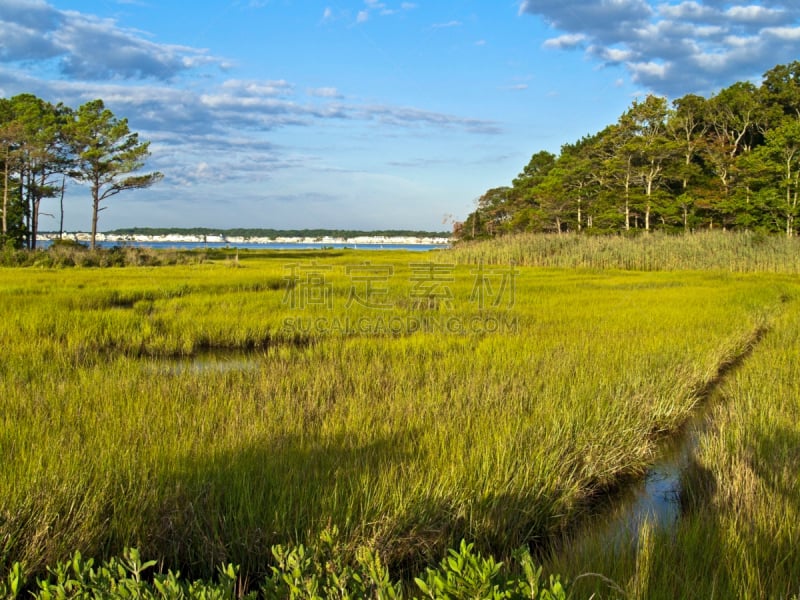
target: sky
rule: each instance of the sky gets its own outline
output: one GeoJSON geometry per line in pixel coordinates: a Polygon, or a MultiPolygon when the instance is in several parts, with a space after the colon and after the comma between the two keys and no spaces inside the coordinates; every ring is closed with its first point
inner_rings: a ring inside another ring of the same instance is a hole
{"type": "MultiPolygon", "coordinates": [[[[99,218],[101,231],[125,227],[314,228],[450,230],[453,220],[464,220],[486,189],[509,184],[538,150],[558,153],[561,146],[613,124],[635,99],[653,93],[674,99],[692,92],[707,96],[741,79],[757,82],[768,68],[800,59],[800,3],[796,0],[437,0],[193,0],[0,0],[0,96],[29,93],[74,107],[99,97],[151,146],[146,169],[162,171],[164,179],[150,189],[125,192],[111,198],[99,218]]],[[[87,230],[91,219],[88,189],[68,181],[65,202],[65,229],[87,230]]],[[[58,229],[54,218],[44,216],[41,228],[58,229]]],[[[55,200],[42,211],[56,214],[55,200]]]]}

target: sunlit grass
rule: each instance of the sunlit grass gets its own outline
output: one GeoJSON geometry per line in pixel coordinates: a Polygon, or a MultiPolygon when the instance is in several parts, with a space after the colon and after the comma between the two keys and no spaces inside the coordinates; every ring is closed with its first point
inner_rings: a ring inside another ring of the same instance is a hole
{"type": "Polygon", "coordinates": [[[715,394],[707,418],[709,422],[683,483],[682,501],[683,513],[673,528],[648,530],[646,541],[634,539],[622,547],[610,547],[606,538],[586,531],[570,547],[552,557],[547,568],[573,573],[600,572],[604,577],[583,577],[573,591],[578,597],[615,598],[796,598],[800,593],[800,405],[800,368],[797,360],[800,335],[800,308],[792,297],[748,359],[729,375],[715,394]]]}
{"type": "Polygon", "coordinates": [[[631,237],[621,236],[588,236],[576,234],[517,234],[480,242],[459,243],[451,253],[457,261],[465,263],[513,263],[527,266],[654,271],[717,270],[729,272],[757,272],[800,273],[800,238],[790,238],[745,232],[701,232],[686,235],[644,234],[631,237]]]}
{"type": "MultiPolygon", "coordinates": [[[[645,470],[660,438],[685,420],[706,383],[782,310],[781,298],[795,294],[792,281],[771,275],[516,269],[513,300],[480,306],[475,295],[475,266],[443,267],[453,261],[450,254],[340,253],[250,255],[233,268],[228,259],[172,267],[47,270],[5,269],[0,280],[0,457],[0,569],[19,559],[38,570],[77,551],[104,557],[131,546],[192,574],[209,575],[221,561],[240,564],[246,572],[264,572],[271,544],[314,540],[330,524],[338,525],[346,546],[372,545],[396,568],[427,563],[464,538],[502,558],[524,543],[542,548],[580,513],[595,494],[645,470]],[[293,265],[322,267],[331,305],[304,303],[288,289],[293,265]],[[385,311],[347,300],[366,289],[347,268],[366,263],[392,267],[390,278],[372,280],[373,302],[390,305],[385,311]],[[474,324],[464,330],[384,330],[377,324],[390,318],[474,324]],[[443,266],[441,286],[418,285],[419,263],[443,266]],[[358,331],[322,331],[321,326],[348,319],[367,324],[358,331]],[[220,364],[193,367],[184,361],[211,352],[220,364]],[[503,320],[499,331],[484,327],[488,319],[503,320]]],[[[503,271],[496,271],[490,292],[497,295],[503,271]]]]}

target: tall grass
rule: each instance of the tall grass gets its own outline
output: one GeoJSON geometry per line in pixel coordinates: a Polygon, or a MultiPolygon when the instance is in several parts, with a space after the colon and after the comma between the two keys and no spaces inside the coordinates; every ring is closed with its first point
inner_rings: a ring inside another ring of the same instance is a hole
{"type": "Polygon", "coordinates": [[[797,341],[800,337],[800,307],[793,301],[775,322],[754,353],[728,377],[713,398],[708,427],[684,478],[682,496],[683,513],[672,529],[648,529],[644,538],[632,539],[628,545],[608,547],[602,538],[589,533],[552,559],[547,567],[572,572],[603,572],[605,578],[588,577],[575,584],[574,594],[604,598],[797,598],[800,593],[800,425],[800,370],[797,359],[797,341]]]}
{"type": "Polygon", "coordinates": [[[658,233],[634,236],[588,236],[576,234],[523,234],[511,235],[487,241],[460,243],[450,253],[460,263],[474,264],[479,262],[563,268],[616,269],[647,271],[720,270],[730,272],[751,272],[800,273],[800,238],[788,238],[781,236],[767,236],[755,233],[711,232],[701,232],[687,235],[671,235],[658,233]]]}
{"type": "Polygon", "coordinates": [[[513,308],[477,307],[474,300],[475,269],[464,265],[450,271],[451,300],[410,298],[418,255],[369,252],[309,256],[326,270],[332,304],[297,307],[287,303],[289,263],[311,264],[304,256],[252,257],[233,268],[221,261],[174,267],[91,270],[4,269],[0,289],[0,570],[21,559],[35,572],[79,550],[86,555],[109,556],[133,545],[192,576],[208,576],[223,562],[239,563],[247,574],[264,574],[273,543],[307,543],[332,523],[340,528],[344,547],[373,546],[393,568],[410,569],[429,562],[463,539],[474,540],[477,548],[504,558],[523,543],[543,548],[603,491],[646,469],[659,439],[682,423],[719,367],[740,351],[795,289],[791,280],[777,276],[692,273],[597,273],[519,268],[513,308]],[[317,326],[298,332],[286,320],[367,319],[438,315],[468,322],[493,316],[513,317],[513,330],[324,332],[317,326]],[[393,277],[376,283],[376,300],[393,305],[386,311],[348,303],[354,283],[346,268],[367,261],[393,267],[393,277]],[[185,361],[221,349],[240,353],[192,363],[185,361]]]}

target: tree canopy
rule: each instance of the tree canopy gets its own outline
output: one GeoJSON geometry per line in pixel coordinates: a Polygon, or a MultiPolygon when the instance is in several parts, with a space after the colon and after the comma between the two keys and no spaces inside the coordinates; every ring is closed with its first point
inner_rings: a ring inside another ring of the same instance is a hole
{"type": "Polygon", "coordinates": [[[653,230],[690,231],[705,228],[745,229],[796,236],[800,189],[800,61],[767,70],[760,85],[740,81],[707,98],[692,94],[673,100],[651,95],[635,101],[617,120],[600,132],[562,147],[559,156],[543,151],[537,152],[510,185],[491,189],[478,200],[476,210],[454,229],[459,239],[484,238],[521,231],[604,233],[648,232],[653,230]]]}
{"type": "Polygon", "coordinates": [[[138,174],[149,154],[148,143],[139,141],[138,134],[130,131],[126,119],[118,119],[106,108],[101,100],[93,100],[74,110],[62,104],[54,105],[31,94],[21,94],[8,99],[0,98],[0,189],[2,193],[0,242],[35,248],[43,198],[63,197],[66,177],[90,186],[92,197],[92,247],[95,239],[98,212],[104,208],[100,203],[123,190],[147,187],[162,178],[160,173],[138,174]]]}

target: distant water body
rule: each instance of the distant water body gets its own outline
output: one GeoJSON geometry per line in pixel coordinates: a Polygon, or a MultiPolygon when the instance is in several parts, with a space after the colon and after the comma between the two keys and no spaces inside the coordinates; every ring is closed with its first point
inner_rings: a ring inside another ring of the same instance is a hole
{"type": "MultiPolygon", "coordinates": [[[[203,249],[294,250],[321,250],[325,249],[348,250],[382,250],[427,251],[446,249],[448,245],[438,244],[365,244],[343,243],[314,243],[282,242],[260,243],[182,242],[139,241],[101,241],[96,244],[103,248],[111,248],[116,246],[139,247],[145,248],[194,250],[203,249]]],[[[39,239],[36,245],[41,248],[47,248],[51,241],[39,239]]]]}

